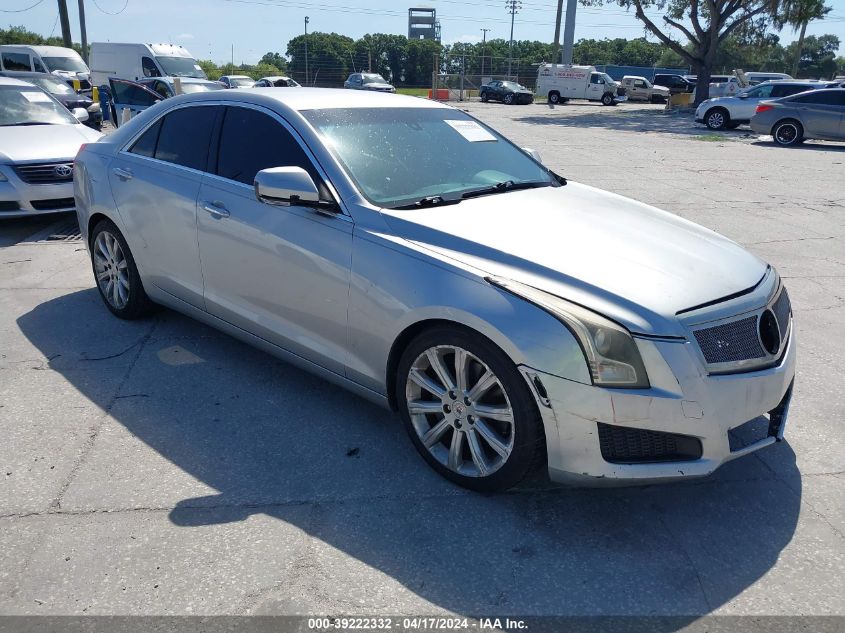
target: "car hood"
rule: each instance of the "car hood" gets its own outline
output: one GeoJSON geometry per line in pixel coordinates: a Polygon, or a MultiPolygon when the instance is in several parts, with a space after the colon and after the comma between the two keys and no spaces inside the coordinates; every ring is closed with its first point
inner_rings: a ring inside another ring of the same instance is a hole
{"type": "Polygon", "coordinates": [[[394,234],[442,256],[456,260],[485,274],[516,280],[591,308],[622,323],[633,332],[661,336],[681,336],[685,333],[675,313],[754,287],[765,275],[768,265],[731,240],[684,219],[639,202],[573,182],[564,187],[525,190],[470,199],[455,205],[414,210],[382,210],[384,217],[394,234]]]}
{"type": "Polygon", "coordinates": [[[69,160],[74,158],[82,144],[98,140],[102,134],[84,125],[67,124],[62,125],[12,126],[2,128],[0,136],[0,161],[8,163],[13,162],[26,162],[60,160],[69,160]]]}

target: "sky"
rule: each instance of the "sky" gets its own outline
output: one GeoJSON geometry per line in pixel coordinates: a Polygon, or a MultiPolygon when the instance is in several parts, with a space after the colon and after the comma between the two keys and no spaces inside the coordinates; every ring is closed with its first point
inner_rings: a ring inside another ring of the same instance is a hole
{"type": "MultiPolygon", "coordinates": [[[[407,34],[407,9],[412,6],[434,7],[441,23],[443,43],[482,41],[482,29],[489,29],[486,37],[508,39],[510,35],[510,15],[505,8],[506,0],[424,0],[420,3],[379,0],[84,0],[89,41],[166,42],[184,45],[195,57],[222,63],[234,58],[235,63],[254,63],[267,51],[284,52],[289,39],[303,32],[305,15],[309,17],[309,31],[337,32],[355,38],[374,32],[407,34]]],[[[612,3],[603,7],[577,7],[575,39],[615,37],[634,38],[644,36],[642,24],[629,12],[612,3]]],[[[21,25],[42,35],[59,34],[57,0],[0,0],[0,25],[21,25]]],[[[514,19],[514,39],[552,41],[557,2],[553,0],[520,0],[521,7],[514,19]]],[[[845,0],[827,0],[833,10],[826,20],[810,23],[807,34],[833,33],[843,41],[838,53],[845,56],[845,0]]],[[[73,40],[79,42],[78,0],[68,0],[73,40]]],[[[788,28],[780,33],[782,44],[797,40],[797,34],[788,28]]]]}

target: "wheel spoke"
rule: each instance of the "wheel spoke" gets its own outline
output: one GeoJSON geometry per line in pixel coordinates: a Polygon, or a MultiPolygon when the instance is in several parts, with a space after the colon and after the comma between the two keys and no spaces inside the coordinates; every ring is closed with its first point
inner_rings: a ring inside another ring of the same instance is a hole
{"type": "Polygon", "coordinates": [[[488,370],[485,370],[485,372],[470,390],[467,396],[470,401],[478,401],[482,395],[498,382],[496,376],[488,370]]]}
{"type": "Polygon", "coordinates": [[[113,305],[116,307],[120,307],[121,305],[119,293],[119,284],[112,282],[112,293],[113,305]]]}
{"type": "Polygon", "coordinates": [[[409,373],[409,379],[423,389],[438,397],[442,397],[446,394],[446,389],[436,383],[426,375],[416,369],[412,369],[409,373]]]}
{"type": "Polygon", "coordinates": [[[97,240],[97,247],[105,260],[110,259],[110,254],[106,245],[105,235],[101,233],[97,240]]]}
{"type": "Polygon", "coordinates": [[[457,383],[456,387],[459,394],[465,393],[467,386],[467,377],[469,365],[469,356],[466,351],[460,348],[455,348],[455,374],[457,383]]]}
{"type": "Polygon", "coordinates": [[[475,405],[473,410],[477,416],[486,419],[507,422],[513,422],[513,414],[511,409],[506,405],[499,406],[483,405],[475,405]]]}
{"type": "Polygon", "coordinates": [[[481,420],[477,420],[474,426],[474,429],[477,435],[481,436],[490,447],[504,459],[507,459],[510,453],[510,449],[504,444],[490,427],[486,423],[481,420]]]}
{"type": "Polygon", "coordinates": [[[457,472],[462,464],[462,453],[464,433],[456,429],[453,432],[448,458],[448,465],[450,469],[457,472]]]}
{"type": "Polygon", "coordinates": [[[442,412],[442,403],[438,401],[429,401],[416,400],[408,402],[408,409],[410,414],[429,414],[442,412]]]}
{"type": "Polygon", "coordinates": [[[451,428],[449,421],[445,418],[443,418],[421,437],[421,440],[426,447],[430,449],[432,447],[440,440],[447,429],[451,428]]]}
{"type": "Polygon", "coordinates": [[[467,431],[467,439],[472,459],[477,468],[481,476],[485,476],[489,470],[483,451],[479,443],[477,434],[473,428],[467,431]]]}
{"type": "Polygon", "coordinates": [[[430,349],[426,351],[426,355],[432,368],[446,391],[454,389],[454,385],[451,378],[442,361],[438,353],[435,349],[430,349]]]}
{"type": "Polygon", "coordinates": [[[98,272],[97,272],[96,276],[99,281],[104,281],[110,277],[110,274],[108,270],[102,270],[98,272]]]}
{"type": "Polygon", "coordinates": [[[127,266],[127,262],[125,258],[123,258],[118,262],[117,266],[118,270],[122,270],[120,271],[126,270],[127,266]]]}

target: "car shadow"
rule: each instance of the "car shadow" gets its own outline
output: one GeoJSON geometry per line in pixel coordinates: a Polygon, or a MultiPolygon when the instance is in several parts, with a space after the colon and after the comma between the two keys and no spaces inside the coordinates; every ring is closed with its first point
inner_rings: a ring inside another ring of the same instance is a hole
{"type": "MultiPolygon", "coordinates": [[[[103,346],[110,333],[130,327],[107,313],[94,289],[70,293],[44,302],[16,320],[22,332],[64,378],[130,433],[129,445],[141,442],[195,480],[217,492],[181,498],[169,514],[172,523],[186,528],[237,522],[259,512],[299,528],[317,543],[319,550],[297,577],[324,564],[337,594],[321,598],[330,602],[358,590],[368,599],[365,570],[373,569],[397,582],[415,601],[459,614],[584,615],[667,615],[679,618],[652,622],[649,630],[674,631],[747,591],[772,568],[795,531],[801,503],[801,478],[788,442],[768,448],[765,461],[754,455],[728,464],[709,479],[678,484],[610,489],[583,489],[552,486],[540,475],[510,493],[494,495],[471,494],[440,479],[418,458],[394,415],[314,377],[170,311],[162,311],[144,325],[148,332],[131,348],[132,364],[118,394],[105,395],[97,379],[115,371],[113,358],[103,346]],[[85,323],[85,329],[68,334],[66,324],[85,323]],[[94,347],[99,357],[112,359],[93,363],[89,352],[94,347]],[[350,571],[348,556],[364,564],[350,571]],[[175,350],[191,362],[174,362],[175,350]]],[[[153,486],[158,473],[144,471],[143,451],[134,447],[127,455],[107,454],[112,471],[139,478],[138,489],[153,486]]],[[[301,603],[310,590],[291,577],[275,596],[253,607],[264,612],[310,607],[301,603]],[[286,602],[287,591],[301,602],[286,602]]],[[[96,479],[94,496],[108,497],[119,482],[96,479]]]]}
{"type": "MultiPolygon", "coordinates": [[[[793,151],[802,150],[806,151],[839,152],[845,152],[845,144],[835,144],[829,141],[822,141],[808,140],[800,144],[788,147],[782,149],[793,151]]],[[[770,137],[766,139],[759,139],[753,142],[753,145],[779,147],[770,137]]]]}

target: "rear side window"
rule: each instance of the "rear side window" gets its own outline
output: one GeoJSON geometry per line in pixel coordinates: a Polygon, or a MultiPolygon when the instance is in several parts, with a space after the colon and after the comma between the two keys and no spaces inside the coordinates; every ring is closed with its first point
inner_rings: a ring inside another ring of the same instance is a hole
{"type": "Polygon", "coordinates": [[[30,60],[29,55],[25,53],[3,52],[2,55],[2,60],[5,71],[31,71],[30,60]]]}
{"type": "Polygon", "coordinates": [[[205,170],[207,160],[209,144],[213,129],[215,117],[217,110],[216,106],[199,106],[182,108],[172,112],[163,117],[159,138],[154,155],[156,159],[199,170],[205,170]]]}
{"type": "Polygon", "coordinates": [[[163,122],[159,120],[144,133],[133,145],[130,149],[130,153],[152,158],[155,154],[159,133],[163,122]]]}
{"type": "Polygon", "coordinates": [[[830,105],[845,106],[845,90],[838,90],[834,91],[821,91],[795,97],[791,102],[813,104],[830,105]]]}
{"type": "Polygon", "coordinates": [[[256,172],[270,167],[291,166],[303,167],[319,184],[320,179],[313,164],[299,144],[283,125],[268,115],[252,109],[236,107],[227,107],[220,136],[217,170],[218,176],[246,184],[253,185],[256,172]]]}

